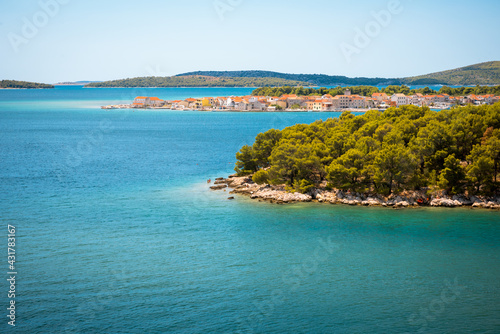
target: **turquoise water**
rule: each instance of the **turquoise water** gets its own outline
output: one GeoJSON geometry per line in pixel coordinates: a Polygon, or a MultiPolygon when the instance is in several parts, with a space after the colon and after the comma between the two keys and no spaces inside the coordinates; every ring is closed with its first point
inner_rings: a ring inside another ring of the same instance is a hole
{"type": "MultiPolygon", "coordinates": [[[[17,226],[16,329],[7,326],[8,284],[1,283],[3,316],[0,332],[41,333],[437,333],[500,333],[500,213],[483,210],[455,209],[429,209],[399,210],[308,204],[277,206],[240,197],[228,202],[228,193],[207,191],[206,179],[231,174],[235,159],[234,154],[243,144],[251,144],[257,132],[340,115],[336,113],[214,113],[167,111],[104,111],[99,105],[130,101],[129,96],[150,95],[168,98],[246,94],[252,89],[86,89],[70,87],[46,91],[0,91],[0,216],[1,226],[0,243],[7,247],[7,224],[17,226]]],[[[7,277],[6,253],[0,269],[7,277]]]]}

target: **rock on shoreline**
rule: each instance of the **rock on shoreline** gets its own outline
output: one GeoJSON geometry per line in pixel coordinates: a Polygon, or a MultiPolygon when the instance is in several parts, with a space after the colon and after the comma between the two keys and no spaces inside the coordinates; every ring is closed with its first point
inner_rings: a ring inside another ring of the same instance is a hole
{"type": "Polygon", "coordinates": [[[237,194],[249,196],[250,198],[280,204],[306,202],[314,202],[336,204],[341,204],[355,206],[376,206],[402,208],[426,206],[437,207],[464,207],[483,208],[500,210],[500,197],[489,198],[480,196],[474,196],[468,197],[464,195],[446,196],[434,196],[428,197],[424,191],[406,191],[400,194],[396,194],[386,197],[380,195],[357,193],[339,190],[333,190],[315,189],[308,194],[294,193],[286,192],[284,186],[257,185],[252,181],[251,177],[239,177],[235,175],[231,175],[228,179],[220,178],[217,179],[214,186],[210,187],[213,190],[232,189],[231,194],[237,194]]]}

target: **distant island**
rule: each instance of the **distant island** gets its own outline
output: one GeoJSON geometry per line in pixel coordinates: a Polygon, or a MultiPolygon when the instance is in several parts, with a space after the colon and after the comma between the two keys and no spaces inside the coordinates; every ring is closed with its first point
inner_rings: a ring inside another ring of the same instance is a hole
{"type": "Polygon", "coordinates": [[[180,76],[207,76],[219,78],[235,77],[240,78],[276,78],[286,80],[305,82],[302,86],[326,86],[349,85],[394,85],[392,84],[399,85],[403,83],[400,79],[390,78],[369,78],[363,77],[355,78],[351,78],[343,76],[333,76],[321,74],[290,74],[268,71],[198,71],[187,73],[177,75],[180,76]]]}
{"type": "Polygon", "coordinates": [[[413,77],[399,78],[368,78],[364,77],[352,78],[341,76],[332,76],[320,74],[289,74],[266,71],[202,71],[179,74],[180,76],[191,75],[205,75],[217,77],[273,77],[290,80],[307,81],[309,85],[318,86],[357,85],[399,85],[403,84],[408,85],[461,85],[465,86],[474,85],[500,85],[500,61],[493,61],[473,65],[451,70],[413,77]]]}
{"type": "Polygon", "coordinates": [[[78,81],[74,82],[59,82],[53,85],[58,86],[83,86],[92,83],[101,82],[99,81],[78,81]]]}
{"type": "Polygon", "coordinates": [[[247,194],[253,198],[269,200],[280,203],[317,201],[336,204],[393,206],[404,207],[425,205],[440,206],[470,206],[500,209],[499,187],[500,183],[500,102],[492,105],[457,107],[450,110],[435,112],[426,107],[406,106],[391,108],[383,112],[372,110],[361,116],[346,112],[336,119],[320,120],[309,125],[297,124],[281,131],[272,129],[257,136],[253,145],[244,145],[236,155],[236,174],[227,179],[218,179],[212,190],[233,188],[235,193],[247,194]]]}
{"type": "Polygon", "coordinates": [[[55,88],[53,85],[41,83],[29,82],[23,81],[7,80],[4,80],[0,81],[0,89],[51,89],[55,88]]]}
{"type": "Polygon", "coordinates": [[[367,85],[371,86],[390,85],[461,85],[465,86],[472,85],[500,85],[500,61],[492,61],[473,65],[456,69],[419,76],[403,78],[371,78],[363,77],[351,78],[344,76],[335,76],[320,74],[291,74],[268,71],[199,71],[180,74],[169,77],[143,77],[92,83],[86,84],[85,87],[204,87],[261,87],[308,86],[318,87],[323,86],[367,85]]]}
{"type": "Polygon", "coordinates": [[[492,62],[487,62],[473,65],[451,70],[424,75],[406,78],[402,79],[403,83],[411,85],[430,85],[434,84],[439,85],[439,84],[446,85],[500,85],[500,61],[494,61],[492,62]]]}
{"type": "Polygon", "coordinates": [[[90,83],[84,86],[90,88],[131,87],[153,87],[157,88],[162,87],[166,88],[169,87],[257,87],[270,86],[274,87],[289,86],[308,86],[309,83],[302,81],[284,79],[269,77],[218,77],[199,75],[190,75],[186,76],[160,77],[143,77],[128,79],[90,83]]]}

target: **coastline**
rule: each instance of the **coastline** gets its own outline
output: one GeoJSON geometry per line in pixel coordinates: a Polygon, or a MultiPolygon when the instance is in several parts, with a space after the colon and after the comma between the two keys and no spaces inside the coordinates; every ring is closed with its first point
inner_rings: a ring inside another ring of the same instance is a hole
{"type": "MultiPolygon", "coordinates": [[[[347,191],[337,190],[315,189],[309,193],[305,194],[297,193],[290,193],[286,191],[284,186],[258,185],[253,182],[250,176],[240,177],[236,175],[232,175],[227,178],[217,178],[213,184],[210,181],[210,189],[215,191],[222,190],[226,191],[230,190],[229,194],[235,194],[249,197],[254,200],[264,201],[278,205],[311,202],[338,205],[404,208],[433,207],[446,207],[450,208],[461,207],[480,208],[500,211],[500,197],[468,196],[462,194],[451,196],[429,196],[423,191],[409,191],[398,194],[393,194],[389,196],[384,196],[377,194],[351,193],[347,191]]],[[[234,197],[230,197],[227,199],[234,199],[234,197]]]]}
{"type": "Polygon", "coordinates": [[[52,87],[48,88],[0,88],[0,90],[36,90],[40,89],[38,90],[49,89],[55,89],[52,87]]]}
{"type": "Polygon", "coordinates": [[[186,111],[209,112],[227,112],[250,113],[306,113],[310,112],[319,113],[342,113],[348,111],[360,113],[365,113],[372,110],[384,111],[380,109],[356,109],[352,108],[344,109],[322,111],[314,110],[295,109],[275,110],[251,110],[227,109],[220,109],[214,108],[212,109],[183,108],[159,107],[139,108],[135,108],[129,105],[125,104],[119,105],[111,105],[101,106],[100,109],[111,110],[125,109],[142,110],[155,110],[178,111],[186,111]]]}

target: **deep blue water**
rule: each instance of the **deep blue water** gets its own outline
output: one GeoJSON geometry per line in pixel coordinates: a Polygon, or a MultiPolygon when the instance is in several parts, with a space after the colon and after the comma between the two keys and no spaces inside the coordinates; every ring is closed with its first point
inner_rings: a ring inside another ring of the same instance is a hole
{"type": "MultiPolygon", "coordinates": [[[[239,197],[234,201],[227,201],[228,193],[208,191],[206,179],[231,174],[235,161],[234,154],[243,144],[251,144],[258,132],[340,115],[336,113],[205,113],[201,112],[101,110],[99,105],[130,101],[135,95],[152,95],[167,98],[248,94],[252,89],[86,89],[70,87],[51,90],[0,90],[0,246],[7,248],[7,224],[16,225],[16,333],[361,333],[500,333],[500,213],[483,210],[455,209],[430,209],[399,210],[307,204],[276,206],[239,197]]],[[[0,332],[15,332],[7,325],[8,285],[3,279],[0,302],[3,312],[0,332]]],[[[7,279],[7,253],[0,267],[7,279]]]]}

